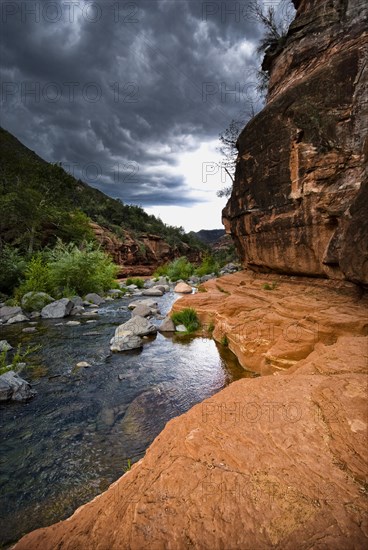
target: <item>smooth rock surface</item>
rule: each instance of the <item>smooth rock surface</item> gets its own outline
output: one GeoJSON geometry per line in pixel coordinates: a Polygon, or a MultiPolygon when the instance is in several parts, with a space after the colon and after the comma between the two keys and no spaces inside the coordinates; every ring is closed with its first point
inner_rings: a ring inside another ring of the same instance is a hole
{"type": "Polygon", "coordinates": [[[186,294],[192,293],[192,289],[193,290],[191,286],[184,282],[181,282],[177,284],[174,289],[174,292],[186,294]]]}
{"type": "Polygon", "coordinates": [[[73,302],[66,298],[61,299],[56,301],[46,306],[42,309],[41,314],[42,318],[51,319],[62,318],[68,316],[73,308],[73,302]]]}
{"type": "Polygon", "coordinates": [[[98,306],[104,303],[105,300],[99,295],[95,293],[90,293],[85,296],[85,301],[90,302],[88,303],[94,304],[98,306]]]}
{"type": "Polygon", "coordinates": [[[171,318],[168,315],[163,321],[159,327],[159,329],[158,327],[159,332],[175,332],[175,325],[171,318]]]}
{"type": "Polygon", "coordinates": [[[6,322],[13,317],[14,317],[19,314],[23,313],[21,308],[18,306],[4,306],[0,308],[0,319],[4,322],[6,322]]]}
{"type": "Polygon", "coordinates": [[[22,313],[19,313],[13,317],[9,318],[6,324],[10,325],[11,324],[28,321],[29,319],[27,316],[22,313]]]}
{"type": "Polygon", "coordinates": [[[152,309],[147,306],[143,304],[141,304],[134,308],[132,312],[132,317],[138,316],[143,317],[147,317],[152,314],[152,309]]]}
{"type": "Polygon", "coordinates": [[[118,327],[115,332],[115,337],[119,337],[120,333],[123,332],[128,331],[137,336],[143,336],[155,334],[157,331],[157,327],[152,323],[148,320],[142,317],[137,316],[132,318],[118,327]]]}
{"type": "Polygon", "coordinates": [[[162,290],[155,288],[157,287],[151,287],[153,288],[145,289],[142,291],[142,295],[147,296],[158,296],[156,297],[162,296],[164,292],[162,290]]]}
{"type": "Polygon", "coordinates": [[[128,351],[134,349],[141,348],[143,344],[142,339],[131,331],[122,329],[119,326],[116,330],[115,335],[110,342],[110,347],[111,351],[119,352],[124,351],[128,351]]]}

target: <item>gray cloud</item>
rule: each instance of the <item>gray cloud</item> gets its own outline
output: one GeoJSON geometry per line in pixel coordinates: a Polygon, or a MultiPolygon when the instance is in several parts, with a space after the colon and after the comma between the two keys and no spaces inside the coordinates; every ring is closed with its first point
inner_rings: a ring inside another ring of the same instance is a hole
{"type": "Polygon", "coordinates": [[[45,159],[72,167],[75,174],[112,196],[144,206],[179,204],[186,206],[199,202],[197,196],[187,188],[181,174],[172,175],[178,153],[197,149],[202,141],[216,139],[232,118],[238,118],[254,94],[254,70],[257,63],[254,53],[260,30],[247,13],[248,2],[169,0],[133,2],[34,2],[27,0],[22,2],[4,1],[2,5],[1,73],[2,83],[2,125],[45,159]]]}

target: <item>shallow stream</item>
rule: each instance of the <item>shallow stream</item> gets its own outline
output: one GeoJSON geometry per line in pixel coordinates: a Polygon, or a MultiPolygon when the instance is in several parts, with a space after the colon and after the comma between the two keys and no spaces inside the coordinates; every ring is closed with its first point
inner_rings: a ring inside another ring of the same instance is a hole
{"type": "MultiPolygon", "coordinates": [[[[0,404],[0,547],[18,539],[24,533],[67,517],[79,506],[103,491],[122,474],[130,461],[138,460],[169,419],[182,413],[237,379],[255,375],[241,367],[233,353],[209,339],[188,337],[166,337],[160,334],[147,340],[142,351],[114,354],[110,354],[109,341],[117,326],[130,318],[130,312],[126,306],[133,298],[124,298],[101,306],[97,316],[78,318],[83,324],[72,327],[66,326],[67,319],[38,322],[37,333],[25,334],[21,331],[27,324],[22,323],[0,328],[0,339],[7,339],[14,347],[21,341],[24,346],[40,344],[42,348],[27,360],[36,367],[25,371],[20,375],[30,381],[39,394],[28,403],[0,404]],[[86,361],[91,364],[91,368],[75,368],[78,361],[86,361]]],[[[169,293],[157,300],[162,314],[169,311],[177,295],[169,293]]]]}

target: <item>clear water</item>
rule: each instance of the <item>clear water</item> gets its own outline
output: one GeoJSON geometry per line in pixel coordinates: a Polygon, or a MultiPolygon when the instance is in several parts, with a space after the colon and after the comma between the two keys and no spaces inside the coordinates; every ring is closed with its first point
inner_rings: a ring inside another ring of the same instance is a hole
{"type": "MultiPolygon", "coordinates": [[[[117,354],[110,354],[109,343],[116,326],[130,318],[130,313],[125,307],[132,299],[125,298],[101,307],[95,323],[87,323],[88,318],[83,318],[81,326],[65,327],[66,320],[39,321],[36,334],[22,334],[25,323],[0,328],[0,339],[6,339],[15,347],[20,340],[25,345],[41,344],[42,348],[28,361],[43,368],[24,371],[21,376],[31,381],[39,394],[28,403],[0,404],[0,545],[6,546],[26,532],[62,519],[70,515],[76,508],[104,490],[124,472],[128,459],[134,462],[143,456],[146,449],[170,418],[183,413],[197,403],[217,392],[235,379],[254,375],[241,367],[233,354],[210,339],[185,337],[166,337],[159,334],[146,340],[143,350],[117,354]],[[78,369],[74,366],[80,361],[88,361],[93,367],[78,369]]],[[[157,299],[162,313],[167,313],[177,296],[171,293],[157,299]]]]}

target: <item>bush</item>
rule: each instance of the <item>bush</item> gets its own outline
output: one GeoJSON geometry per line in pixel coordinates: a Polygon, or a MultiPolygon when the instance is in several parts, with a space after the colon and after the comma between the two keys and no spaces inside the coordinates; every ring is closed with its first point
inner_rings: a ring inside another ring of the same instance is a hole
{"type": "Polygon", "coordinates": [[[267,283],[263,284],[263,288],[264,290],[268,290],[270,291],[276,289],[278,287],[278,283],[274,282],[270,285],[267,283]]]}
{"type": "Polygon", "coordinates": [[[56,298],[65,296],[84,295],[93,292],[100,293],[115,286],[115,278],[117,274],[118,268],[106,254],[95,247],[93,243],[84,243],[83,248],[79,248],[74,244],[65,245],[59,241],[53,251],[43,255],[39,254],[32,258],[26,269],[26,281],[16,290],[16,297],[19,299],[29,292],[39,291],[47,293],[56,298]]]}
{"type": "Polygon", "coordinates": [[[11,294],[16,286],[18,286],[22,277],[23,277],[26,266],[26,260],[19,254],[18,249],[8,246],[4,246],[0,253],[0,263],[1,267],[0,272],[0,292],[7,294],[11,294]]]}
{"type": "Polygon", "coordinates": [[[21,305],[24,310],[29,312],[36,311],[41,311],[46,305],[50,304],[53,300],[47,293],[41,292],[32,292],[25,293],[21,301],[21,305]]]}
{"type": "Polygon", "coordinates": [[[186,328],[188,332],[194,332],[198,330],[201,326],[196,311],[192,308],[185,308],[179,312],[175,312],[170,316],[175,325],[183,324],[186,328]]]}
{"type": "Polygon", "coordinates": [[[189,262],[186,257],[183,256],[175,260],[167,265],[167,273],[162,273],[159,275],[165,275],[169,277],[171,281],[176,281],[180,279],[188,279],[193,274],[194,270],[194,265],[189,262]]]}
{"type": "Polygon", "coordinates": [[[126,281],[126,286],[132,285],[132,284],[137,286],[140,289],[144,287],[144,280],[140,278],[128,278],[126,281]]]}
{"type": "Polygon", "coordinates": [[[213,273],[218,274],[219,270],[219,265],[213,256],[207,253],[203,259],[202,264],[195,270],[195,274],[199,277],[201,277],[205,275],[213,273]]]}

